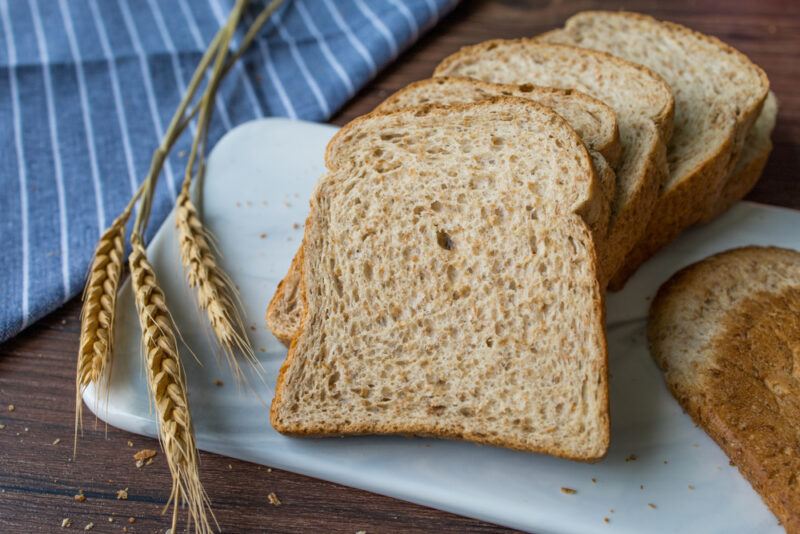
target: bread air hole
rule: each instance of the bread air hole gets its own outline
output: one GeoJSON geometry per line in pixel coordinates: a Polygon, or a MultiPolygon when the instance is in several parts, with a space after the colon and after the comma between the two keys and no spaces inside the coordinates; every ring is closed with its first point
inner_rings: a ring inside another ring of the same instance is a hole
{"type": "Polygon", "coordinates": [[[453,249],[454,245],[452,240],[449,234],[443,230],[438,230],[436,235],[437,239],[437,244],[442,248],[449,251],[453,249]]]}

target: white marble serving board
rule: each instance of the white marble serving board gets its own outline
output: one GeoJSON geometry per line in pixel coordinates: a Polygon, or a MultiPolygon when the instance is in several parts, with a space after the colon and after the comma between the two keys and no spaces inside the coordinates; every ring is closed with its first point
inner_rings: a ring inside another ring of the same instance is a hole
{"type": "MultiPolygon", "coordinates": [[[[774,517],[718,447],[685,415],[666,389],[645,345],[645,317],[649,302],[659,285],[678,269],[715,252],[742,245],[767,244],[800,248],[800,212],[743,202],[712,224],[689,232],[643,267],[623,292],[608,296],[608,342],[610,354],[612,435],[610,452],[602,462],[593,465],[461,442],[395,437],[365,437],[341,439],[303,439],[283,437],[268,425],[268,411],[277,372],[286,352],[264,326],[264,309],[300,241],[311,189],[323,171],[323,148],[336,129],[332,126],[265,118],[236,128],[219,141],[210,158],[203,197],[206,222],[218,239],[225,267],[241,290],[249,336],[266,371],[265,384],[257,387],[260,399],[248,391],[238,391],[229,372],[217,360],[208,330],[184,281],[171,217],[164,223],[148,250],[181,334],[203,365],[196,363],[186,349],[182,351],[198,445],[201,449],[316,477],[504,525],[538,533],[675,532],[781,533],[774,517]],[[561,486],[578,490],[573,496],[560,492],[561,486]]],[[[156,426],[147,396],[139,342],[139,329],[128,283],[119,298],[115,351],[108,401],[97,405],[93,388],[84,397],[92,411],[113,426],[154,437],[156,426]]]]}

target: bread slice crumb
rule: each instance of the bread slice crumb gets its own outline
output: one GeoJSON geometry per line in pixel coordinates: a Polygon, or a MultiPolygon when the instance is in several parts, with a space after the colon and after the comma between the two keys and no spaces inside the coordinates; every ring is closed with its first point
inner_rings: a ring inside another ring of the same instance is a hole
{"type": "Polygon", "coordinates": [[[126,488],[119,490],[117,490],[116,495],[117,500],[127,500],[128,498],[128,489],[126,486],[126,488]]]}
{"type": "Polygon", "coordinates": [[[69,518],[64,518],[61,523],[61,528],[69,528],[72,524],[72,520],[69,518]]]}
{"type": "Polygon", "coordinates": [[[270,504],[274,506],[278,506],[282,505],[282,502],[274,492],[270,492],[268,495],[268,500],[270,504]]]}
{"type": "Polygon", "coordinates": [[[573,495],[577,493],[577,490],[572,488],[566,487],[561,487],[560,490],[562,493],[570,495],[573,495]]]}

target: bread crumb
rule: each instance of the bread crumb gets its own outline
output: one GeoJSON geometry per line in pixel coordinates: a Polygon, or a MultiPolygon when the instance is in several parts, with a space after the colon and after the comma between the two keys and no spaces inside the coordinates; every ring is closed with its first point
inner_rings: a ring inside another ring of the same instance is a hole
{"type": "Polygon", "coordinates": [[[256,327],[255,325],[251,325],[250,328],[251,331],[256,331],[256,327]]]}
{"type": "Polygon", "coordinates": [[[593,484],[596,484],[597,483],[597,479],[593,477],[591,480],[593,484]]]}
{"type": "Polygon", "coordinates": [[[268,237],[267,233],[263,232],[265,233],[262,233],[258,236],[262,239],[266,239],[268,237]]]}
{"type": "Polygon", "coordinates": [[[368,533],[364,530],[360,530],[355,533],[357,534],[366,534],[368,533]]]}
{"type": "Polygon", "coordinates": [[[640,490],[644,490],[644,485],[640,485],[640,490]]]}
{"type": "Polygon", "coordinates": [[[259,347],[259,352],[264,353],[266,353],[266,348],[264,347],[259,347]]]}
{"type": "Polygon", "coordinates": [[[609,509],[609,512],[613,514],[614,513],[615,513],[614,509],[609,509]]]}
{"type": "Polygon", "coordinates": [[[664,460],[663,462],[664,464],[668,464],[668,460],[664,460]]]}
{"type": "Polygon", "coordinates": [[[695,486],[691,484],[689,484],[688,487],[689,490],[694,490],[695,488],[695,486]]]}
{"type": "Polygon", "coordinates": [[[127,500],[128,498],[128,489],[126,486],[126,488],[119,490],[117,490],[116,495],[116,499],[119,500],[127,500]]]}
{"type": "Polygon", "coordinates": [[[218,387],[222,387],[224,384],[224,383],[222,380],[218,379],[215,380],[214,381],[214,385],[218,387]]]}
{"type": "Polygon", "coordinates": [[[79,493],[73,496],[74,500],[78,502],[85,502],[86,500],[86,498],[82,490],[79,490],[79,493]]]}
{"type": "Polygon", "coordinates": [[[150,458],[145,461],[144,465],[147,466],[151,465],[153,462],[153,458],[150,458]]]}
{"type": "Polygon", "coordinates": [[[72,524],[72,520],[69,518],[64,518],[61,523],[61,528],[69,528],[72,524]]]}
{"type": "Polygon", "coordinates": [[[561,487],[560,490],[562,493],[570,495],[573,495],[577,493],[577,490],[567,487],[561,487]]]}
{"type": "Polygon", "coordinates": [[[91,522],[84,527],[84,531],[88,531],[93,529],[95,523],[91,522]]]}
{"type": "Polygon", "coordinates": [[[294,230],[298,230],[302,227],[300,223],[293,223],[292,227],[294,230]]]}
{"type": "Polygon", "coordinates": [[[114,522],[114,518],[109,516],[108,519],[107,517],[109,523],[113,523],[114,522]]]}
{"type": "Polygon", "coordinates": [[[127,521],[128,521],[129,524],[134,524],[136,521],[137,520],[133,517],[129,517],[127,521]]]}
{"type": "Polygon", "coordinates": [[[0,430],[2,430],[6,428],[6,425],[4,424],[0,424],[0,430]]]}
{"type": "Polygon", "coordinates": [[[625,462],[629,462],[636,461],[638,458],[639,457],[635,454],[630,454],[625,458],[625,462]]]}
{"type": "Polygon", "coordinates": [[[267,472],[270,473],[272,472],[272,468],[267,468],[267,472]]]}
{"type": "Polygon", "coordinates": [[[54,446],[59,444],[61,440],[60,438],[56,438],[52,443],[53,446],[54,444],[54,446]]]}
{"type": "Polygon", "coordinates": [[[655,509],[657,508],[656,504],[652,503],[648,503],[648,507],[652,508],[650,509],[655,509]]]}
{"type": "Polygon", "coordinates": [[[134,453],[133,458],[138,461],[142,461],[147,460],[157,455],[157,451],[152,449],[142,449],[134,453]]]}
{"type": "Polygon", "coordinates": [[[28,427],[24,427],[24,432],[28,432],[29,430],[29,428],[28,427]]]}
{"type": "Polygon", "coordinates": [[[127,441],[127,446],[129,447],[133,447],[134,443],[130,440],[127,441]]]}
{"type": "Polygon", "coordinates": [[[608,517],[604,517],[603,520],[603,522],[607,524],[610,523],[610,519],[608,517]]]}
{"type": "Polygon", "coordinates": [[[278,497],[274,492],[270,492],[268,495],[268,500],[271,505],[276,506],[280,506],[282,503],[278,497]]]}
{"type": "Polygon", "coordinates": [[[141,468],[144,464],[144,461],[140,460],[137,460],[135,464],[135,465],[137,468],[141,468]]]}
{"type": "Polygon", "coordinates": [[[15,407],[13,404],[9,404],[7,410],[8,408],[8,412],[14,412],[16,408],[15,407]]]}

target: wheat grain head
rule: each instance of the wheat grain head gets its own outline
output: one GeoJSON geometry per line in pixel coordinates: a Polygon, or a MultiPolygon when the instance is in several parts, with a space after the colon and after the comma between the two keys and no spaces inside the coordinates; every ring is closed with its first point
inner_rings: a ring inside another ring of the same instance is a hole
{"type": "Polygon", "coordinates": [[[185,502],[188,508],[189,522],[194,523],[196,532],[212,532],[207,513],[213,517],[206,495],[199,478],[198,457],[187,396],[187,389],[177,347],[176,336],[163,293],[158,284],[155,273],[147,258],[141,237],[135,233],[131,237],[132,252],[129,257],[129,267],[139,321],[141,329],[147,379],[157,413],[160,439],[172,477],[173,484],[169,502],[173,508],[172,532],[176,532],[178,506],[185,502]]]}
{"type": "Polygon", "coordinates": [[[241,354],[257,369],[259,365],[245,331],[238,307],[238,296],[231,280],[217,261],[209,236],[185,188],[178,197],[176,212],[176,224],[178,231],[179,245],[182,262],[185,269],[189,286],[196,290],[199,307],[205,311],[213,332],[226,357],[235,377],[241,381],[243,375],[236,356],[237,352],[241,354]]]}
{"type": "Polygon", "coordinates": [[[83,304],[81,312],[81,332],[77,363],[75,411],[75,434],[74,453],[77,446],[77,435],[82,422],[82,395],[90,383],[95,382],[98,396],[107,375],[106,371],[110,364],[114,332],[115,305],[120,277],[123,269],[124,240],[127,214],[122,214],[102,235],[96,247],[83,296],[83,304]]]}

